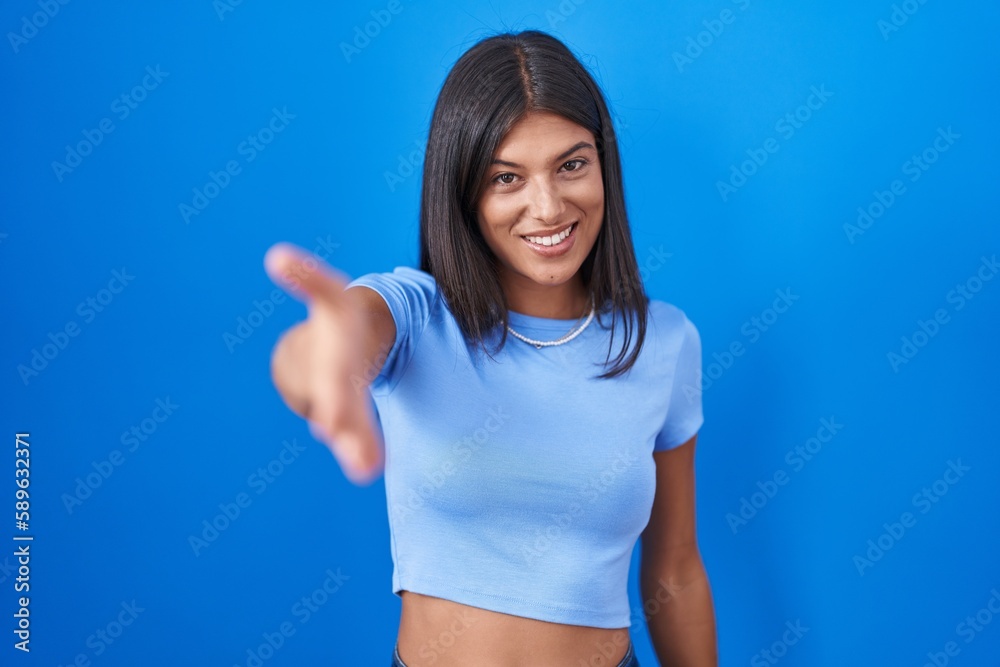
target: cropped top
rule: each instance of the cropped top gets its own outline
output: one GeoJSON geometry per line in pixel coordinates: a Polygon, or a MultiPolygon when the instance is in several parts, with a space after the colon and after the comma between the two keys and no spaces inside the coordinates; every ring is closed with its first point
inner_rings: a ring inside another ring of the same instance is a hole
{"type": "MultiPolygon", "coordinates": [[[[654,452],[674,448],[688,441],[703,424],[701,397],[701,344],[697,329],[677,306],[651,299],[646,337],[640,355],[628,374],[599,380],[609,348],[610,314],[601,326],[596,318],[578,337],[562,345],[538,348],[508,335],[503,348],[490,359],[465,340],[431,274],[413,268],[397,267],[394,271],[361,275],[347,285],[370,287],[383,297],[396,324],[396,335],[380,371],[369,386],[385,442],[385,485],[393,565],[392,590],[398,597],[403,589],[489,610],[550,622],[619,629],[631,625],[627,583],[632,551],[650,517],[656,484],[654,452]]],[[[549,341],[565,335],[578,320],[549,319],[508,311],[510,326],[527,337],[549,341]]],[[[616,357],[623,339],[619,316],[611,357],[616,357]]]]}

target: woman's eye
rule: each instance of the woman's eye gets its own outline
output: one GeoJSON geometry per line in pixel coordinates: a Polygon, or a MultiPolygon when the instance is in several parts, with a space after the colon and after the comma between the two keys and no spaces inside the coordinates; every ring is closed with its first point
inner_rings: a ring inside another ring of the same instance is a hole
{"type": "Polygon", "coordinates": [[[566,170],[571,171],[578,170],[583,167],[586,163],[586,161],[581,159],[575,159],[567,162],[563,164],[563,167],[566,167],[570,165],[576,165],[566,170]]]}
{"type": "Polygon", "coordinates": [[[515,177],[515,175],[510,173],[504,173],[495,177],[494,181],[504,185],[508,185],[512,184],[515,177]]]}

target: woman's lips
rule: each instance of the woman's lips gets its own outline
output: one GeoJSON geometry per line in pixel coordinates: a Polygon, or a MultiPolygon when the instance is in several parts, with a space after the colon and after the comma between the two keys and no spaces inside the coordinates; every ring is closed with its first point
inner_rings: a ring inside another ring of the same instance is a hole
{"type": "MultiPolygon", "coordinates": [[[[526,236],[522,236],[522,241],[528,245],[532,250],[545,257],[555,257],[563,255],[571,249],[575,242],[576,233],[578,226],[578,221],[573,223],[568,229],[568,234],[558,242],[547,245],[529,240],[526,236]]],[[[551,234],[543,238],[551,238],[551,234]]],[[[538,239],[535,235],[528,235],[538,239]]]]}

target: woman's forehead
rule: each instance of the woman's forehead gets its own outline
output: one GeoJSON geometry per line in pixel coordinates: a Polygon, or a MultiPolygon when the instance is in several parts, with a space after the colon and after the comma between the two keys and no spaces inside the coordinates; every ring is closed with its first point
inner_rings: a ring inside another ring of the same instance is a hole
{"type": "Polygon", "coordinates": [[[514,124],[501,141],[494,157],[503,161],[507,152],[530,153],[539,157],[550,157],[545,154],[557,155],[582,141],[593,146],[594,136],[588,129],[562,116],[550,112],[536,111],[527,114],[514,124]]]}

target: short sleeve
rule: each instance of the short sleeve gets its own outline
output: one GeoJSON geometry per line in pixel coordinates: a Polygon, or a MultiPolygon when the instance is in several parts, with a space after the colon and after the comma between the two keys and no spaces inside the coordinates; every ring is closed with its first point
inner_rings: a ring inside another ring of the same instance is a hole
{"type": "Polygon", "coordinates": [[[696,327],[685,315],[683,321],[683,332],[673,376],[668,409],[664,423],[654,442],[654,451],[663,451],[675,448],[685,443],[698,432],[703,423],[701,379],[702,368],[700,336],[696,327]]]}
{"type": "Polygon", "coordinates": [[[379,374],[371,380],[369,387],[373,393],[388,393],[393,389],[409,363],[420,337],[427,325],[432,307],[437,295],[436,283],[430,274],[410,267],[397,267],[391,272],[365,274],[349,282],[347,288],[362,286],[372,289],[380,295],[387,304],[395,325],[396,333],[392,346],[389,350],[380,351],[378,357],[385,357],[379,374]]]}

